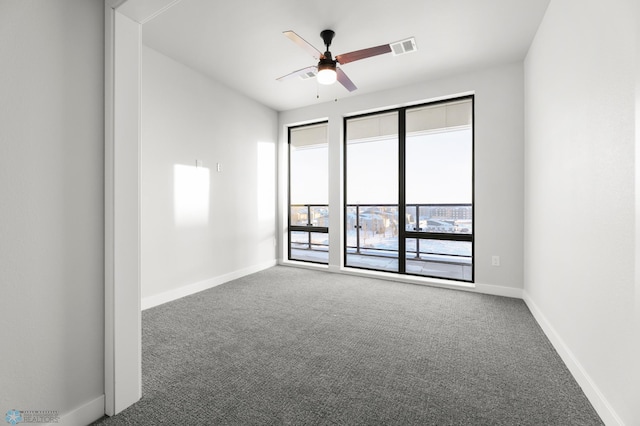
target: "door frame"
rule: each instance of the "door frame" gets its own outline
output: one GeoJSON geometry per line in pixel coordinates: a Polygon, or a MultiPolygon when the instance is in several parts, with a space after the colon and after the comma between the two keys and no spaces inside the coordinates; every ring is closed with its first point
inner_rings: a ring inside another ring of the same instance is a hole
{"type": "Polygon", "coordinates": [[[141,399],[141,303],[140,280],[140,74],[142,35],[142,25],[174,5],[181,0],[105,0],[105,214],[105,330],[104,378],[105,382],[105,414],[113,416],[141,399]]]}

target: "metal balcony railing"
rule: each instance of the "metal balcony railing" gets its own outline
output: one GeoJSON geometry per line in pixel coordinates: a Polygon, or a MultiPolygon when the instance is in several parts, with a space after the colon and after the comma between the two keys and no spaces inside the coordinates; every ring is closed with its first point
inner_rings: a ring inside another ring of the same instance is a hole
{"type": "Polygon", "coordinates": [[[328,228],[329,214],[328,205],[318,204],[297,204],[290,206],[289,219],[289,258],[293,260],[299,260],[317,263],[328,264],[328,228]]]}
{"type": "MultiPolygon", "coordinates": [[[[407,204],[405,210],[405,229],[402,234],[406,241],[405,248],[407,259],[466,265],[470,265],[472,257],[471,248],[473,221],[472,204],[407,204]]],[[[401,237],[398,216],[398,205],[390,204],[347,204],[345,211],[345,235],[347,255],[372,256],[391,258],[398,258],[398,241],[401,237]]],[[[302,251],[328,252],[328,232],[329,212],[328,205],[316,204],[290,205],[290,250],[296,250],[298,261],[310,256],[318,259],[317,255],[305,255],[302,251]]]]}

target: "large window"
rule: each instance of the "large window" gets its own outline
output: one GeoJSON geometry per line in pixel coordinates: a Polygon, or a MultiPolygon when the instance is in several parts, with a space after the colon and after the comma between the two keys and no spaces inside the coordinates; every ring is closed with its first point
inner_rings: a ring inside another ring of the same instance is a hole
{"type": "Polygon", "coordinates": [[[345,119],[345,266],[467,281],[473,281],[473,96],[345,119]]]}
{"type": "Polygon", "coordinates": [[[290,260],[294,260],[328,264],[329,236],[328,232],[329,222],[328,194],[328,159],[327,122],[289,128],[289,216],[288,227],[289,245],[288,256],[290,260]]]}
{"type": "Polygon", "coordinates": [[[398,199],[399,195],[398,176],[398,111],[349,119],[347,123],[347,151],[345,159],[346,177],[346,206],[345,217],[346,265],[394,272],[398,272],[399,242],[398,199]]]}

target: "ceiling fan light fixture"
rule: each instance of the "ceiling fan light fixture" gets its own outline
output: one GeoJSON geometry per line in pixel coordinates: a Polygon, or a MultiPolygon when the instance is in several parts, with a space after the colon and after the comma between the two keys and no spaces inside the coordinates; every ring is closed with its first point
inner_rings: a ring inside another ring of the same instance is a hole
{"type": "MultiPolygon", "coordinates": [[[[335,34],[334,30],[324,29],[320,35],[326,47],[326,51],[322,53],[315,47],[291,30],[282,32],[285,36],[312,55],[318,61],[317,66],[310,66],[290,73],[275,80],[281,81],[290,77],[299,76],[304,79],[316,76],[318,84],[331,85],[337,81],[346,89],[351,92],[357,89],[356,85],[353,83],[341,68],[338,75],[337,64],[343,65],[352,62],[392,52],[392,48],[389,43],[368,48],[345,53],[333,57],[330,51],[330,47],[335,34]]],[[[402,41],[400,47],[408,51],[415,48],[415,41],[412,39],[402,41]]]]}
{"type": "Polygon", "coordinates": [[[336,82],[337,78],[336,67],[334,63],[324,62],[321,60],[318,66],[317,81],[321,84],[326,85],[330,85],[336,82]]]}

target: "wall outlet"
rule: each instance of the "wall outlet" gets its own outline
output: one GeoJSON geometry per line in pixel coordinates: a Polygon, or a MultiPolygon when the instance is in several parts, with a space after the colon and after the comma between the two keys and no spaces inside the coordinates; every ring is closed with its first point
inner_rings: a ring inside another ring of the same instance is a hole
{"type": "Polygon", "coordinates": [[[222,172],[222,167],[221,163],[216,163],[216,166],[217,172],[222,172]]]}
{"type": "Polygon", "coordinates": [[[496,255],[493,255],[492,258],[492,266],[500,266],[500,256],[496,255]]]}

